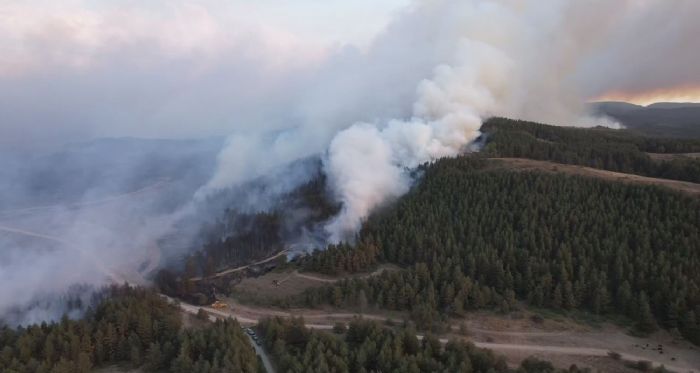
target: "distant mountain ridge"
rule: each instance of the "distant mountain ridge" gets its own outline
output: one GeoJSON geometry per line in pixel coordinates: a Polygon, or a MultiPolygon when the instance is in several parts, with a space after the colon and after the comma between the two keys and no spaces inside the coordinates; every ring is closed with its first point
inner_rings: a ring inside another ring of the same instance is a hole
{"type": "Polygon", "coordinates": [[[696,108],[700,107],[700,103],[694,103],[688,102],[684,103],[664,102],[660,102],[652,104],[645,106],[650,109],[669,109],[692,108],[696,108]]]}
{"type": "Polygon", "coordinates": [[[590,103],[588,108],[591,113],[610,117],[618,121],[630,130],[653,136],[688,138],[700,138],[700,103],[680,103],[660,102],[645,106],[637,105],[625,102],[598,102],[590,103]]]}

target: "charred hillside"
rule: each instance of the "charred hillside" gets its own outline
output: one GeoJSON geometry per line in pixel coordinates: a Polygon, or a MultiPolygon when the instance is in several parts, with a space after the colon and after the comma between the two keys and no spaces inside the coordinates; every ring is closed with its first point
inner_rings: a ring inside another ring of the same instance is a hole
{"type": "Polygon", "coordinates": [[[219,272],[264,259],[285,250],[291,255],[324,247],[326,239],[320,225],[338,213],[340,206],[329,197],[326,178],[321,169],[320,159],[308,160],[313,168],[308,180],[281,194],[265,193],[264,188],[270,184],[266,181],[262,187],[256,183],[239,188],[221,191],[204,202],[210,206],[222,204],[223,211],[218,218],[201,223],[194,244],[196,248],[179,261],[172,263],[170,267],[162,270],[156,275],[156,282],[163,291],[171,295],[184,296],[198,303],[205,303],[211,300],[211,286],[224,286],[226,278],[208,282],[207,278],[219,272]],[[250,201],[240,202],[239,198],[265,199],[254,205],[250,201]],[[190,279],[199,279],[195,283],[190,279]],[[194,293],[200,294],[193,298],[194,293]]]}

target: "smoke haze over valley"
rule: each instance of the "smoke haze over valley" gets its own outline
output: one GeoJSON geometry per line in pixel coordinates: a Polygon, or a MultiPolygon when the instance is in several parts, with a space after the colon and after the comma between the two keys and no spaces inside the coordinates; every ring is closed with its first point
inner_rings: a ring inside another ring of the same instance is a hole
{"type": "Polygon", "coordinates": [[[497,115],[564,126],[622,128],[624,115],[589,108],[587,102],[606,97],[643,97],[646,92],[692,92],[668,97],[692,97],[700,88],[700,52],[693,46],[700,31],[700,2],[692,0],[595,1],[422,0],[344,5],[343,32],[331,33],[339,1],[315,8],[304,0],[293,11],[273,2],[167,1],[129,2],[128,10],[108,2],[30,0],[26,2],[0,1],[0,283],[0,318],[11,324],[57,319],[66,309],[62,293],[90,294],[75,285],[93,289],[114,282],[146,283],[160,266],[182,266],[182,256],[201,248],[201,230],[222,220],[227,208],[245,214],[285,210],[281,240],[306,250],[353,239],[370,214],[407,193],[415,182],[415,168],[427,162],[477,150],[482,122],[497,115]],[[321,178],[331,217],[297,202],[295,192],[321,178]],[[320,19],[304,26],[293,19],[298,15],[320,19]],[[175,235],[181,244],[166,244],[175,235]]]}

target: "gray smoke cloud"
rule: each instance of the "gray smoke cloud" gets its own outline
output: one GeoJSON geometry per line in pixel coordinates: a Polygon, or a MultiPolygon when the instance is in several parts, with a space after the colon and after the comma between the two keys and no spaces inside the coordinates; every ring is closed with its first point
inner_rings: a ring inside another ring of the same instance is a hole
{"type": "Polygon", "coordinates": [[[166,232],[174,219],[192,211],[218,191],[259,180],[269,180],[271,194],[249,194],[245,207],[266,210],[271,200],[309,179],[313,172],[302,170],[285,176],[288,164],[310,157],[322,157],[331,193],[342,205],[341,213],[323,226],[329,241],[349,240],[372,211],[404,194],[413,183],[409,170],[422,163],[468,151],[484,118],[499,115],[566,125],[587,126],[611,123],[583,112],[586,101],[613,91],[630,92],[700,86],[700,55],[692,40],[699,32],[700,3],[694,0],[590,1],[429,0],[412,2],[366,45],[318,45],[266,23],[245,22],[245,14],[234,20],[218,17],[216,1],[200,7],[176,0],[165,14],[138,10],[101,12],[85,8],[64,10],[48,3],[37,9],[16,4],[0,4],[0,154],[3,160],[0,182],[1,204],[6,211],[55,203],[59,205],[38,215],[9,213],[0,216],[0,224],[16,230],[2,232],[0,281],[13,284],[0,292],[0,313],[76,283],[103,284],[112,276],[138,278],[148,262],[151,244],[166,232]],[[63,187],[68,175],[57,174],[49,181],[24,175],[37,151],[60,148],[60,144],[107,136],[134,136],[160,138],[212,137],[227,136],[225,143],[206,145],[207,155],[176,163],[171,173],[152,176],[178,152],[170,151],[146,170],[138,165],[153,157],[126,158],[119,169],[97,161],[109,158],[121,159],[135,150],[129,149],[84,157],[79,169],[116,169],[113,175],[94,173],[81,188],[63,187]],[[169,178],[165,187],[177,190],[175,199],[156,189],[108,203],[78,208],[84,203],[129,193],[158,183],[159,178],[169,178]],[[180,188],[176,170],[199,170],[180,188]],[[81,192],[51,197],[52,184],[81,192]],[[16,229],[43,234],[44,238],[18,233],[16,229]]]}
{"type": "Polygon", "coordinates": [[[148,284],[148,279],[158,267],[178,252],[162,244],[161,240],[180,217],[196,189],[212,175],[216,156],[224,142],[218,139],[191,141],[109,139],[68,146],[62,152],[16,160],[3,159],[0,164],[0,279],[6,286],[0,287],[0,320],[12,325],[58,319],[65,311],[74,316],[81,314],[82,307],[70,309],[69,304],[73,298],[81,299],[84,306],[88,305],[90,294],[102,286],[114,283],[148,284]]]}

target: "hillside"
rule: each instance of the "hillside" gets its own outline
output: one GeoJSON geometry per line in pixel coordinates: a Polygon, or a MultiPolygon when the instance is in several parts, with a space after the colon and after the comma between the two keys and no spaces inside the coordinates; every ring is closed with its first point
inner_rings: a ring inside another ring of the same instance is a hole
{"type": "MultiPolygon", "coordinates": [[[[655,187],[624,184],[588,178],[536,172],[508,171],[487,167],[484,161],[461,158],[440,161],[426,168],[424,178],[416,188],[393,208],[379,213],[367,222],[360,236],[361,245],[378,245],[378,259],[408,267],[405,271],[388,273],[368,280],[343,284],[339,288],[343,298],[351,303],[361,288],[369,299],[385,309],[410,309],[419,320],[434,320],[437,314],[460,314],[466,310],[486,307],[509,308],[519,298],[533,305],[562,309],[582,308],[595,313],[621,313],[633,318],[640,329],[653,330],[657,325],[680,329],[688,338],[700,343],[694,307],[700,305],[699,278],[695,269],[700,263],[700,200],[655,187]]],[[[319,264],[329,254],[319,253],[319,264]]]]}

